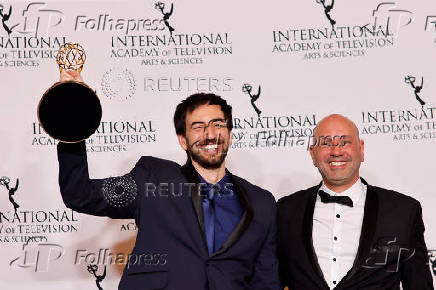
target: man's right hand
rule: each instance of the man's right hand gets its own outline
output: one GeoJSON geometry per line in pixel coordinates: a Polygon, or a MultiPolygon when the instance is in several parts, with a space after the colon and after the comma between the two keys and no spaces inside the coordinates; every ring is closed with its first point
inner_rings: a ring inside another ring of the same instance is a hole
{"type": "Polygon", "coordinates": [[[78,71],[73,70],[65,71],[67,70],[62,70],[60,74],[60,82],[70,81],[74,81],[84,83],[83,79],[81,75],[78,71]]]}

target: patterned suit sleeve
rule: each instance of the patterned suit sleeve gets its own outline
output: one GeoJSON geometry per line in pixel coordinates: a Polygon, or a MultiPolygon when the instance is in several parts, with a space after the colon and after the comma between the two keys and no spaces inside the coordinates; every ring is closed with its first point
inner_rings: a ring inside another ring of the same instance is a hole
{"type": "Polygon", "coordinates": [[[425,229],[422,218],[422,210],[420,204],[417,203],[415,216],[412,225],[411,230],[410,245],[411,249],[415,251],[412,256],[405,260],[401,268],[401,281],[404,290],[413,290],[417,289],[424,290],[434,289],[432,278],[428,264],[427,250],[424,238],[424,231],[425,229]]]}
{"type": "Polygon", "coordinates": [[[254,267],[254,273],[252,277],[250,285],[250,289],[255,290],[277,290],[281,289],[279,280],[278,275],[278,265],[276,249],[276,235],[277,231],[276,218],[277,212],[276,207],[276,203],[273,196],[269,193],[270,198],[272,199],[271,204],[271,216],[270,221],[271,221],[267,237],[266,237],[261,250],[256,259],[254,267]]]}
{"type": "Polygon", "coordinates": [[[59,143],[57,148],[59,165],[59,183],[61,195],[66,206],[78,212],[101,216],[107,216],[113,218],[135,218],[137,207],[140,197],[138,187],[135,181],[138,169],[137,166],[129,173],[120,177],[113,177],[102,179],[90,179],[89,177],[85,141],[73,144],[59,143]]]}

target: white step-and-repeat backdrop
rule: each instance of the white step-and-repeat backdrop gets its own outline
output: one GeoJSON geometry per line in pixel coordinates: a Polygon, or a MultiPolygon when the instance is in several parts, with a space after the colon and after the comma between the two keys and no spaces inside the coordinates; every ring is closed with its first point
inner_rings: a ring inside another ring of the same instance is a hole
{"type": "Polygon", "coordinates": [[[214,92],[226,98],[234,108],[233,146],[228,157],[228,167],[235,173],[271,191],[278,198],[320,182],[320,176],[311,163],[308,147],[313,128],[323,116],[335,112],[344,114],[355,121],[366,144],[366,157],[360,173],[369,183],[403,192],[419,200],[423,207],[429,258],[436,276],[436,197],[434,184],[436,171],[436,75],[435,71],[436,33],[436,3],[432,1],[330,0],[284,1],[120,1],[0,1],[0,175],[5,177],[0,185],[0,289],[97,289],[96,279],[104,289],[115,289],[135,239],[136,229],[133,220],[114,220],[80,214],[67,209],[61,200],[57,179],[56,141],[48,137],[37,123],[36,107],[44,91],[58,79],[59,72],[54,58],[60,45],[66,42],[78,42],[86,49],[87,59],[83,72],[86,82],[98,92],[103,108],[103,118],[98,130],[87,142],[91,176],[96,178],[120,175],[129,171],[141,155],[152,155],[184,163],[186,155],[178,145],[172,122],[173,112],[180,100],[195,92],[214,92]]]}

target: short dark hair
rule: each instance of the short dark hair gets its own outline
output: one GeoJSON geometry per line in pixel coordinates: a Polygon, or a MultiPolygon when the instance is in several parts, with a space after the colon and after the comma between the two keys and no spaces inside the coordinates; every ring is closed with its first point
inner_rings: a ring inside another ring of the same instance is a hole
{"type": "Polygon", "coordinates": [[[174,124],[177,135],[181,135],[185,136],[186,132],[186,116],[188,112],[191,113],[198,107],[202,105],[218,105],[220,106],[226,120],[228,129],[232,130],[233,126],[232,119],[232,106],[228,105],[226,101],[219,96],[215,94],[211,93],[198,93],[191,95],[180,103],[177,105],[174,115],[174,124]]]}

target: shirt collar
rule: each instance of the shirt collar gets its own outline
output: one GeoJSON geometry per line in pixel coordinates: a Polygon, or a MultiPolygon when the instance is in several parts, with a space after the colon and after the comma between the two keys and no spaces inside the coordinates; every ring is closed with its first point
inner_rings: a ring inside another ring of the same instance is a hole
{"type": "MultiPolygon", "coordinates": [[[[226,168],[226,172],[223,178],[214,185],[216,185],[220,188],[223,188],[225,184],[233,183],[232,182],[229,173],[226,168]]],[[[206,186],[210,186],[214,184],[209,183],[197,172],[199,178],[202,184],[203,183],[208,185],[206,186]]]]}
{"type": "Polygon", "coordinates": [[[233,199],[238,197],[234,193],[232,180],[230,176],[230,174],[226,169],[226,173],[225,175],[220,181],[215,184],[211,184],[206,181],[198,172],[198,174],[200,181],[204,185],[201,190],[208,190],[212,187],[216,187],[218,190],[217,194],[218,193],[215,197],[215,201],[217,197],[224,198],[222,197],[233,199]]]}
{"type": "Polygon", "coordinates": [[[340,196],[349,196],[353,202],[354,206],[355,205],[359,204],[365,201],[365,199],[367,187],[366,185],[362,183],[361,179],[359,178],[352,186],[343,192],[341,193],[337,193],[331,190],[322,182],[322,185],[319,190],[322,190],[329,194],[333,196],[339,195],[340,196]]]}

